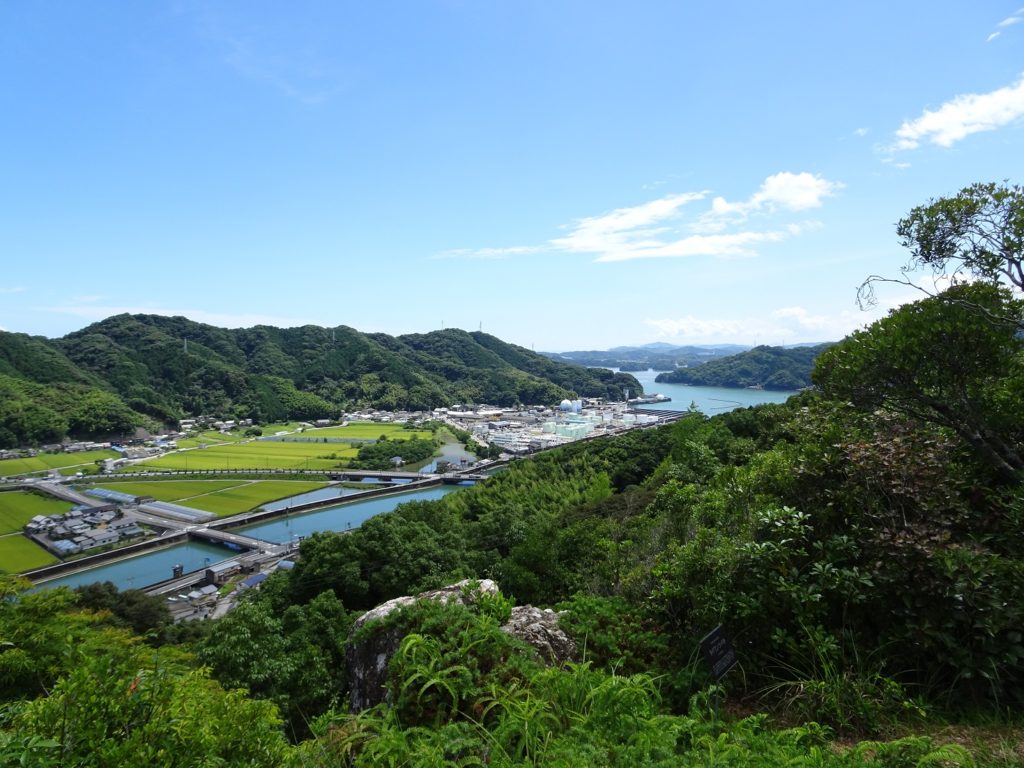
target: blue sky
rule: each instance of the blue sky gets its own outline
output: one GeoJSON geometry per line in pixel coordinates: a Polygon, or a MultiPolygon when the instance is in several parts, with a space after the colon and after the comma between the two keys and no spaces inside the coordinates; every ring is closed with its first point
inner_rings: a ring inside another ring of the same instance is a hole
{"type": "Polygon", "coordinates": [[[398,334],[452,327],[483,330],[538,351],[598,348],[635,343],[788,343],[836,339],[910,296],[890,289],[872,314],[857,309],[855,287],[869,274],[895,275],[905,259],[893,224],[912,207],[977,181],[1024,181],[1024,9],[1016,2],[604,2],[125,2],[75,3],[38,1],[0,4],[0,328],[53,337],[122,311],[178,314],[222,326],[319,324],[398,334]]]}

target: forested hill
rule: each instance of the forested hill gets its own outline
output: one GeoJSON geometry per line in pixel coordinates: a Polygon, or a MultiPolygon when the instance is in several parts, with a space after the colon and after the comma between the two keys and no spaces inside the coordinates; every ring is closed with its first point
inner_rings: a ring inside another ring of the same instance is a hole
{"type": "Polygon", "coordinates": [[[679,369],[657,375],[656,382],[727,387],[760,387],[771,390],[797,390],[811,385],[811,373],[818,355],[830,347],[831,342],[813,346],[790,348],[767,346],[763,345],[742,353],[710,361],[696,367],[679,369]]]}
{"type": "Polygon", "coordinates": [[[394,337],[383,334],[365,334],[348,327],[323,327],[223,329],[177,317],[126,314],[112,317],[56,340],[0,331],[0,445],[51,441],[61,436],[123,430],[143,420],[174,421],[184,416],[211,413],[263,420],[331,417],[353,407],[418,410],[459,402],[482,402],[506,406],[524,403],[548,403],[574,396],[621,398],[623,387],[640,388],[634,377],[551,360],[483,333],[470,333],[454,329],[394,337]],[[68,420],[68,406],[76,400],[101,402],[108,418],[68,420]]]}
{"type": "Polygon", "coordinates": [[[556,361],[571,362],[581,365],[617,368],[623,371],[644,371],[651,369],[662,371],[671,371],[680,366],[692,366],[748,350],[751,347],[733,344],[678,346],[660,342],[639,346],[622,346],[602,351],[573,351],[558,353],[547,352],[542,354],[556,361]]]}

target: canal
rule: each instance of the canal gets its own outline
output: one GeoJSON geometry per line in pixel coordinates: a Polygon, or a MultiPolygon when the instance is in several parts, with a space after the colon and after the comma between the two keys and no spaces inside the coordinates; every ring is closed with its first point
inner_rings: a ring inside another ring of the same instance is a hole
{"type": "MultiPolygon", "coordinates": [[[[68,586],[72,588],[95,582],[110,581],[120,589],[140,588],[171,578],[173,566],[182,564],[186,573],[229,558],[234,554],[229,549],[215,545],[190,541],[116,561],[86,571],[57,578],[38,585],[42,587],[68,586]]],[[[390,511],[403,502],[436,500],[459,487],[442,485],[419,490],[389,495],[327,507],[300,514],[288,515],[266,522],[234,529],[238,532],[275,543],[287,543],[320,531],[343,531],[355,528],[372,516],[390,511]]],[[[289,500],[297,503],[301,500],[308,501],[307,494],[289,500]]]]}

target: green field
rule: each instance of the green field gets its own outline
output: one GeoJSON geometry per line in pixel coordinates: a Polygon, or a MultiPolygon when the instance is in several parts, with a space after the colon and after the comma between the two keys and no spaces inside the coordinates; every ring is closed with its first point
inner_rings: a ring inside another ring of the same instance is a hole
{"type": "Polygon", "coordinates": [[[117,458],[119,454],[111,450],[100,450],[98,451],[87,451],[72,453],[42,453],[34,457],[21,459],[9,459],[0,461],[0,476],[10,476],[83,465],[94,467],[97,460],[111,458],[117,458]]]}
{"type": "Polygon", "coordinates": [[[11,534],[0,538],[0,573],[19,573],[52,564],[59,560],[43,548],[21,534],[11,534]]]}
{"type": "Polygon", "coordinates": [[[233,443],[248,439],[243,435],[241,431],[225,434],[215,430],[210,430],[199,433],[193,437],[180,439],[175,442],[179,448],[191,448],[198,447],[202,445],[217,445],[227,443],[233,443]]]}
{"type": "Polygon", "coordinates": [[[407,430],[401,425],[371,422],[353,422],[345,426],[341,426],[307,429],[302,433],[302,437],[319,437],[348,438],[362,440],[376,440],[385,434],[389,440],[411,439],[417,437],[424,439],[430,439],[432,435],[429,430],[407,430]]]}
{"type": "Polygon", "coordinates": [[[220,516],[227,516],[249,511],[271,501],[319,489],[325,487],[327,483],[304,481],[256,481],[204,496],[194,497],[180,502],[187,506],[215,513],[220,516]]]}
{"type": "Polygon", "coordinates": [[[298,442],[258,441],[254,440],[172,453],[149,460],[135,467],[149,469],[195,470],[225,469],[230,470],[261,469],[303,469],[330,470],[345,466],[348,460],[356,455],[357,449],[350,445],[298,442]]]}
{"type": "Polygon", "coordinates": [[[106,482],[100,487],[138,496],[151,496],[157,500],[179,503],[185,506],[212,512],[220,516],[232,515],[252,510],[267,502],[319,489],[328,485],[324,482],[277,480],[228,480],[214,481],[196,480],[155,480],[139,482],[106,482]]]}
{"type": "Polygon", "coordinates": [[[0,492],[0,535],[15,532],[20,532],[25,524],[35,515],[43,515],[62,514],[73,508],[70,503],[61,501],[26,491],[0,492]]]}
{"type": "Polygon", "coordinates": [[[160,501],[175,502],[185,499],[210,493],[214,493],[239,486],[249,482],[244,480],[174,480],[143,482],[110,482],[108,478],[104,478],[99,484],[104,488],[137,496],[150,496],[160,501]]]}

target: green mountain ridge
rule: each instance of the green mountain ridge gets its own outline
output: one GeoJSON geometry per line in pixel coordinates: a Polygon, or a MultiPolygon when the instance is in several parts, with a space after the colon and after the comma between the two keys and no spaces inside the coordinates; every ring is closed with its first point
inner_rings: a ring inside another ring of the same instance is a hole
{"type": "Polygon", "coordinates": [[[818,356],[834,344],[823,343],[814,346],[780,347],[762,345],[738,354],[708,361],[696,367],[682,368],[659,374],[655,380],[660,383],[678,383],[705,386],[733,387],[737,388],[758,387],[770,390],[795,390],[811,386],[811,373],[818,356]]]}
{"type": "Polygon", "coordinates": [[[54,441],[66,435],[81,437],[128,430],[141,423],[170,423],[189,415],[222,414],[261,421],[326,418],[356,407],[421,410],[459,402],[484,402],[501,406],[552,402],[575,396],[620,398],[623,386],[640,389],[633,376],[551,360],[487,334],[453,329],[398,336],[362,333],[348,326],[280,328],[261,326],[243,329],[225,329],[177,317],[123,314],[108,318],[56,340],[0,331],[0,390],[6,394],[0,406],[0,447],[54,441]],[[71,419],[71,400],[97,412],[71,419]]]}

